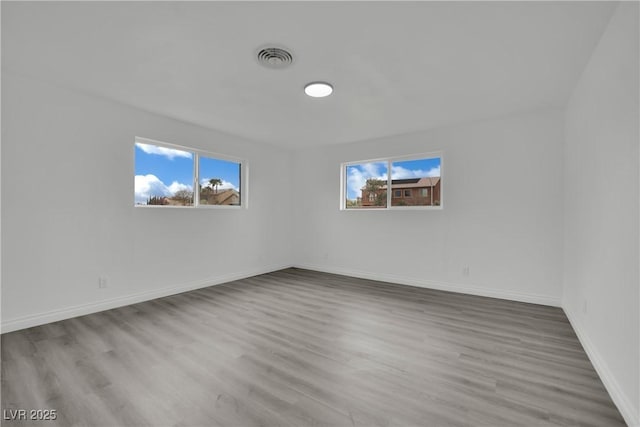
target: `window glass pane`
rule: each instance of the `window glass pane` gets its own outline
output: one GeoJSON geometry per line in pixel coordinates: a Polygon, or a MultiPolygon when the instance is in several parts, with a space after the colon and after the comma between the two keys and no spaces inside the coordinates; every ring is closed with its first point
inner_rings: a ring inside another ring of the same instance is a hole
{"type": "Polygon", "coordinates": [[[440,172],[441,159],[438,157],[432,158],[401,161],[393,161],[391,168],[393,194],[401,194],[403,197],[396,197],[392,198],[392,206],[440,206],[441,185],[440,172]]]}
{"type": "Polygon", "coordinates": [[[194,166],[193,153],[186,151],[151,144],[135,143],[135,205],[183,206],[193,206],[193,186],[194,166]]]}
{"type": "Polygon", "coordinates": [[[372,162],[366,163],[346,165],[346,195],[345,206],[347,209],[362,208],[385,208],[387,205],[387,190],[388,168],[386,162],[372,162]]]}
{"type": "Polygon", "coordinates": [[[239,206],[241,203],[241,165],[237,162],[218,159],[200,155],[199,160],[200,192],[200,205],[226,205],[239,206]]]}

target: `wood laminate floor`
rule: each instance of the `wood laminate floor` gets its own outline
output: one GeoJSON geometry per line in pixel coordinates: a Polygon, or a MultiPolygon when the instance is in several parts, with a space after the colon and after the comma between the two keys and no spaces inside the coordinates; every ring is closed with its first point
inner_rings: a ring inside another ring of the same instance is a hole
{"type": "Polygon", "coordinates": [[[2,409],[56,409],[57,421],[3,421],[2,425],[73,426],[336,426],[620,426],[624,424],[561,309],[364,280],[297,269],[290,269],[2,335],[2,409]]]}

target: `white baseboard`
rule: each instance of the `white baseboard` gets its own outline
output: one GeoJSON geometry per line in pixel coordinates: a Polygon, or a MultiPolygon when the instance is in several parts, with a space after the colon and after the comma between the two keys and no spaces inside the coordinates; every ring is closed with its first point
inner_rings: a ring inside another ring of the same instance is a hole
{"type": "Polygon", "coordinates": [[[356,270],[307,264],[295,264],[294,267],[329,273],[344,275],[366,279],[406,285],[417,287],[447,291],[494,298],[559,307],[561,307],[561,301],[560,297],[556,297],[544,295],[515,292],[492,288],[487,288],[470,285],[464,285],[423,279],[419,279],[389,274],[376,274],[356,270]]]}
{"type": "Polygon", "coordinates": [[[49,323],[89,314],[159,298],[177,294],[188,291],[225,283],[275,271],[291,267],[291,265],[279,265],[242,272],[224,275],[164,288],[147,291],[85,304],[68,307],[7,320],[0,323],[0,333],[5,333],[49,323]]]}
{"type": "Polygon", "coordinates": [[[573,328],[588,357],[612,399],[629,427],[640,427],[640,415],[638,411],[640,408],[636,408],[622,390],[615,378],[609,369],[607,364],[604,360],[584,329],[581,323],[568,306],[564,306],[563,309],[573,328]]]}

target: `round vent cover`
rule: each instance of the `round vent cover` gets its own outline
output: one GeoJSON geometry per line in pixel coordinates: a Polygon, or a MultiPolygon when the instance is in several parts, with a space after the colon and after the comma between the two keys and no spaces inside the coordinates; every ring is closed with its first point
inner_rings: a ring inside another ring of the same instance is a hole
{"type": "Polygon", "coordinates": [[[259,50],[257,56],[259,62],[266,67],[275,69],[287,67],[288,65],[292,64],[293,60],[291,53],[284,49],[276,47],[269,47],[259,50]]]}

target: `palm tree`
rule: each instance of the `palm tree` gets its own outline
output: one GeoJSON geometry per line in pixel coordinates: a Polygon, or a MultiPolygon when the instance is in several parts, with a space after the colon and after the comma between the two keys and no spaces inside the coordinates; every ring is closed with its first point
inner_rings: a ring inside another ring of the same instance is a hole
{"type": "Polygon", "coordinates": [[[213,178],[209,180],[209,183],[214,190],[217,195],[217,187],[222,184],[222,180],[218,178],[213,178]]]}

